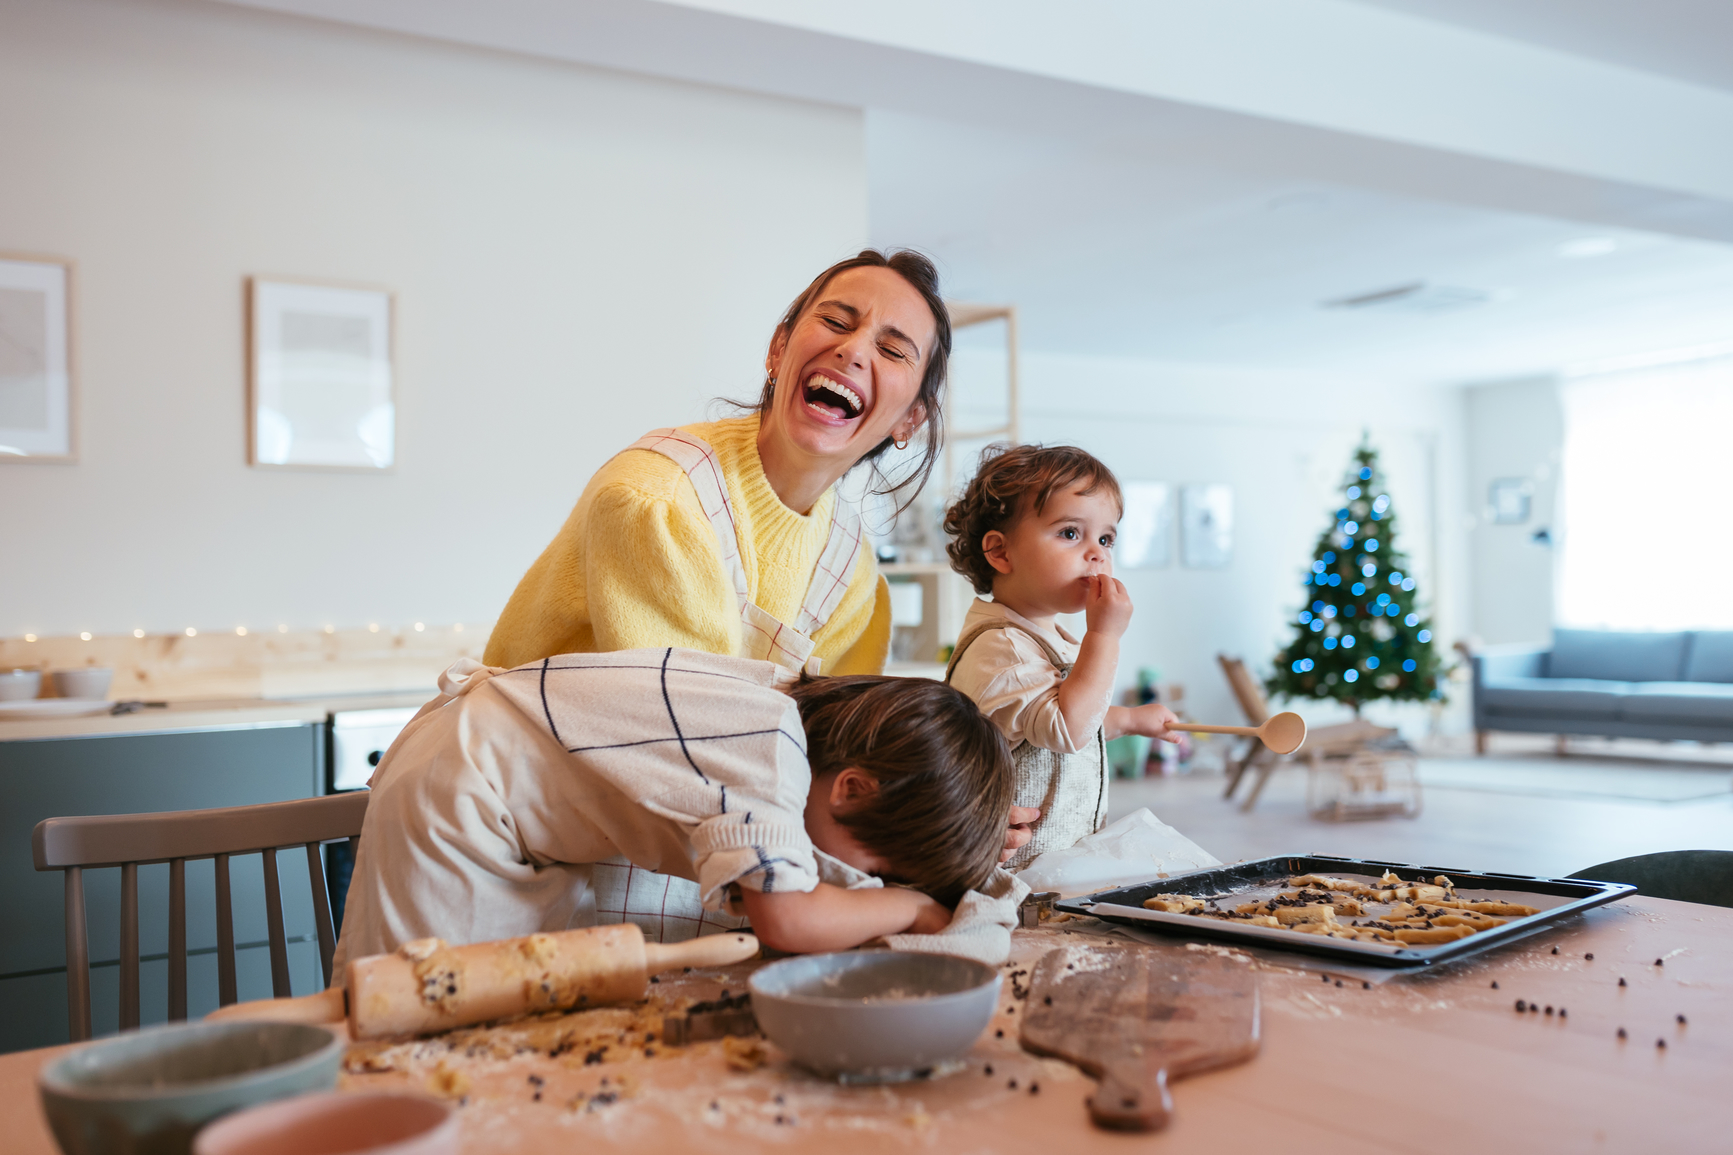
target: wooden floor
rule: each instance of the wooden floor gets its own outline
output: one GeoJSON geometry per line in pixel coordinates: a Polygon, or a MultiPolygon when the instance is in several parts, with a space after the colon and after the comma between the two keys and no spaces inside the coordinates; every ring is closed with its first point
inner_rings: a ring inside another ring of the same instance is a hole
{"type": "MultiPolygon", "coordinates": [[[[1559,876],[1619,857],[1665,850],[1733,848],[1733,751],[1700,745],[1576,740],[1562,759],[1554,751],[1552,739],[1495,734],[1488,757],[1477,760],[1465,745],[1441,744],[1420,760],[1424,807],[1419,816],[1340,823],[1311,820],[1306,811],[1306,769],[1295,763],[1278,768],[1250,815],[1239,809],[1250,779],[1232,803],[1221,799],[1226,779],[1214,768],[1166,777],[1113,781],[1110,790],[1110,820],[1144,806],[1226,862],[1286,853],[1320,853],[1442,867],[1559,876]]],[[[1198,760],[1207,768],[1215,761],[1206,751],[1198,760]]]]}

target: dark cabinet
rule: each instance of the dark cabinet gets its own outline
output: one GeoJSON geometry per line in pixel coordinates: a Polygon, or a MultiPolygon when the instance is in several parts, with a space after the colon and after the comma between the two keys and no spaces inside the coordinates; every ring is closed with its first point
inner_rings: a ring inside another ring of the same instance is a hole
{"type": "MultiPolygon", "coordinates": [[[[294,722],[175,732],[0,742],[0,1052],[43,1046],[67,1041],[62,874],[34,871],[30,838],[36,822],[48,817],[197,809],[307,798],[325,792],[327,743],[325,723],[294,722]]],[[[99,1035],[115,1031],[118,1011],[119,870],[86,871],[94,1031],[99,1035]]],[[[232,859],[232,889],[240,999],[271,996],[262,860],[255,855],[232,859]]],[[[162,1022],[166,1016],[167,864],[139,870],[142,1023],[162,1022]]],[[[217,1006],[213,865],[207,861],[188,864],[189,1017],[196,1018],[217,1006]]],[[[322,986],[304,854],[297,849],[279,856],[294,994],[311,993],[322,986]]]]}

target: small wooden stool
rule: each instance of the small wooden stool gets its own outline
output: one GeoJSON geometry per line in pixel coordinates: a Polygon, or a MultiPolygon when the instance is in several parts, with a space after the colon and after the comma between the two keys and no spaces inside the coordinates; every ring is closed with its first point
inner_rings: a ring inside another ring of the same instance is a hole
{"type": "Polygon", "coordinates": [[[1308,756],[1307,811],[1314,819],[1342,821],[1398,816],[1412,818],[1420,814],[1422,799],[1415,752],[1404,744],[1388,748],[1363,748],[1338,755],[1323,755],[1315,751],[1308,756]]]}

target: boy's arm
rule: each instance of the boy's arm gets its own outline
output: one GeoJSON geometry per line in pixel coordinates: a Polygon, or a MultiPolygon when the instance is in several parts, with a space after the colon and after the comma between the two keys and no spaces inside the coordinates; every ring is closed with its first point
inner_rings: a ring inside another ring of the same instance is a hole
{"type": "Polygon", "coordinates": [[[1104,738],[1109,741],[1127,734],[1140,735],[1172,742],[1179,741],[1178,734],[1169,731],[1168,726],[1179,719],[1164,705],[1154,702],[1135,707],[1114,706],[1109,708],[1104,726],[1104,738]]]}
{"type": "Polygon", "coordinates": [[[935,934],[948,926],[952,912],[921,892],[902,888],[868,888],[849,890],[820,882],[811,892],[790,891],[769,893],[742,888],[741,899],[755,935],[769,948],[788,953],[809,953],[849,949],[882,936],[901,933],[935,934]]]}

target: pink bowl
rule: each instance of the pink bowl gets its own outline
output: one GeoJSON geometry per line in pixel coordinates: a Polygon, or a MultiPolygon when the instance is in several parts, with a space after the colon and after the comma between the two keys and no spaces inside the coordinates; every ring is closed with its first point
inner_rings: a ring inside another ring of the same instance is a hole
{"type": "Polygon", "coordinates": [[[193,1155],[453,1155],[457,1150],[457,1117],[447,1103],[408,1094],[323,1092],[277,1101],[228,1115],[200,1131],[193,1144],[193,1155]]]}

